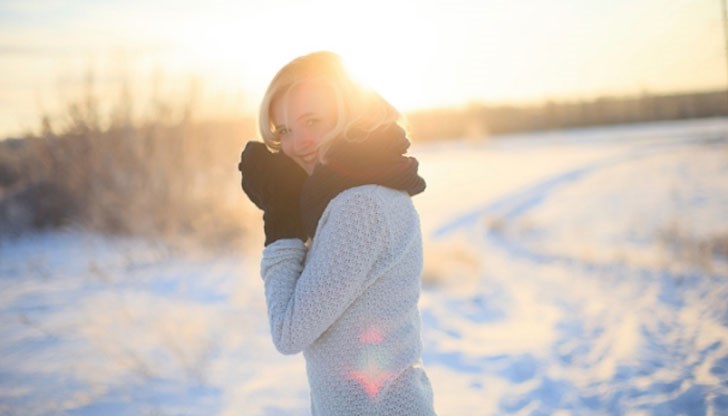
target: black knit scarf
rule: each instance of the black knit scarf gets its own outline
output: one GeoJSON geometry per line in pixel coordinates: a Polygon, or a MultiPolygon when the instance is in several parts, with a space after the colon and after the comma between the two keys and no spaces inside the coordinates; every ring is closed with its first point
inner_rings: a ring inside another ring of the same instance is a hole
{"type": "Polygon", "coordinates": [[[353,187],[369,184],[375,184],[406,192],[411,196],[423,192],[426,186],[424,179],[418,175],[418,163],[416,159],[404,155],[410,144],[403,129],[395,124],[368,133],[364,132],[354,132],[349,135],[362,135],[366,138],[361,141],[353,141],[345,139],[339,139],[332,145],[327,154],[327,164],[317,164],[312,175],[305,180],[301,194],[301,211],[304,227],[309,237],[313,238],[320,218],[330,201],[343,191],[353,187]]]}

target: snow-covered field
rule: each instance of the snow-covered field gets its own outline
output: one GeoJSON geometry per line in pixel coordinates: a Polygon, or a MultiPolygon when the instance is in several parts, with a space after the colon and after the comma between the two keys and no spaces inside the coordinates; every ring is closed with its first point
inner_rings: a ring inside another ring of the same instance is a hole
{"type": "MultiPolygon", "coordinates": [[[[411,152],[419,157],[429,190],[414,198],[422,217],[426,259],[422,299],[424,362],[434,386],[436,407],[440,415],[728,415],[728,118],[565,131],[506,137],[482,142],[450,142],[415,146],[411,152]]],[[[259,245],[244,253],[182,255],[149,242],[106,238],[72,231],[30,236],[0,245],[0,415],[308,415],[308,393],[302,357],[278,355],[270,341],[258,269],[259,245]]]]}

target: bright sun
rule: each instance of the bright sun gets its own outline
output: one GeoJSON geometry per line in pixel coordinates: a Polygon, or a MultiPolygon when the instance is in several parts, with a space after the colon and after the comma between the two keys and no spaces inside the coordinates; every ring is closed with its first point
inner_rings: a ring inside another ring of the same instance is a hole
{"type": "Polygon", "coordinates": [[[360,79],[378,92],[400,110],[405,111],[420,107],[432,106],[427,101],[424,91],[427,87],[422,72],[413,70],[399,51],[383,51],[367,52],[366,47],[352,49],[352,53],[341,53],[347,65],[354,76],[360,79]]]}
{"type": "Polygon", "coordinates": [[[353,74],[364,81],[402,111],[437,105],[432,101],[434,85],[426,85],[426,71],[443,71],[434,63],[421,61],[432,55],[439,42],[422,19],[404,9],[406,5],[396,3],[387,6],[388,11],[383,14],[384,4],[367,3],[367,7],[349,10],[351,6],[332,1],[317,3],[314,8],[293,3],[283,11],[279,9],[260,10],[255,25],[240,25],[235,19],[219,16],[213,21],[206,22],[204,28],[195,31],[173,30],[181,35],[175,39],[179,52],[175,63],[178,67],[191,66],[201,73],[203,79],[216,89],[243,85],[259,97],[276,70],[296,56],[319,50],[329,50],[340,54],[353,74]],[[334,20],[329,16],[348,16],[334,20]],[[396,6],[403,10],[388,10],[396,6]]]}

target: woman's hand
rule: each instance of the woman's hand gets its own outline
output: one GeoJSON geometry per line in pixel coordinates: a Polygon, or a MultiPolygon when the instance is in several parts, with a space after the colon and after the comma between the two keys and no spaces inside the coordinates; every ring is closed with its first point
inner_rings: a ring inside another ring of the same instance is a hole
{"type": "Polygon", "coordinates": [[[265,242],[266,246],[277,240],[287,238],[298,238],[306,241],[306,235],[302,223],[300,209],[300,194],[302,185],[307,176],[306,172],[292,160],[281,152],[271,153],[262,142],[249,141],[241,154],[241,158],[238,168],[242,174],[241,183],[243,190],[252,202],[259,208],[264,211],[264,227],[266,238],[265,242]]]}

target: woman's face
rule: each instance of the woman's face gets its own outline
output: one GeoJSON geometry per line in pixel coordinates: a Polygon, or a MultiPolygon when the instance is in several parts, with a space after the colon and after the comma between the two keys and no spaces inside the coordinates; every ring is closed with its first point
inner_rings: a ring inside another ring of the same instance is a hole
{"type": "Polygon", "coordinates": [[[282,151],[297,163],[310,175],[319,159],[318,146],[322,138],[333,129],[337,122],[335,98],[331,89],[318,82],[306,81],[293,87],[288,93],[273,101],[271,108],[271,114],[276,133],[280,140],[282,151]]]}

